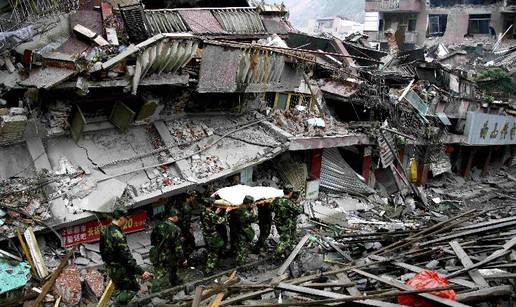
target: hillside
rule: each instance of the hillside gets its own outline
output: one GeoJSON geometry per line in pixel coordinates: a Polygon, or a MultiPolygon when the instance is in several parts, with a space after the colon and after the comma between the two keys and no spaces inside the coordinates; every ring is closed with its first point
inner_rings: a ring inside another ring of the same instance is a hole
{"type": "Polygon", "coordinates": [[[310,19],[322,17],[340,15],[359,22],[363,22],[364,9],[365,5],[365,0],[283,0],[290,12],[290,20],[294,26],[301,28],[305,27],[310,19]]]}

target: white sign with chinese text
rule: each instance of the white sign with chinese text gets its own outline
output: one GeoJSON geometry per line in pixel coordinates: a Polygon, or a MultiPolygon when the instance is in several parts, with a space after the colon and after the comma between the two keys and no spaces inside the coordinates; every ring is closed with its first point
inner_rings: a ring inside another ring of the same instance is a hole
{"type": "Polygon", "coordinates": [[[516,117],[510,116],[503,116],[469,111],[467,114],[465,129],[464,134],[466,138],[465,143],[472,145],[499,145],[516,144],[516,117]]]}

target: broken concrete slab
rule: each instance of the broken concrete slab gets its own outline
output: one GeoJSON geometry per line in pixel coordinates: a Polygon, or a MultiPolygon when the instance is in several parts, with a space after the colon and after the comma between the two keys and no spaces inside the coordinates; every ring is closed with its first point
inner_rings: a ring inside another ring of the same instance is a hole
{"type": "Polygon", "coordinates": [[[65,267],[62,272],[56,280],[55,283],[55,290],[58,296],[60,296],[63,298],[63,302],[68,304],[75,305],[79,304],[82,296],[82,290],[80,273],[76,265],[65,267]]]}

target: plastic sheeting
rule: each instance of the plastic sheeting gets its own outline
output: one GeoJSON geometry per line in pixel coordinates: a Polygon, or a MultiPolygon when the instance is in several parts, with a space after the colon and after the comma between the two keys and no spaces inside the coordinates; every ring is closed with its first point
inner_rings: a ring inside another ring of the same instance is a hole
{"type": "Polygon", "coordinates": [[[217,190],[212,196],[218,195],[220,198],[233,205],[239,205],[243,203],[243,199],[248,195],[253,197],[255,201],[263,199],[268,199],[272,198],[281,197],[284,195],[282,190],[271,187],[267,187],[259,186],[254,187],[243,185],[237,185],[233,186],[227,187],[217,190]]]}

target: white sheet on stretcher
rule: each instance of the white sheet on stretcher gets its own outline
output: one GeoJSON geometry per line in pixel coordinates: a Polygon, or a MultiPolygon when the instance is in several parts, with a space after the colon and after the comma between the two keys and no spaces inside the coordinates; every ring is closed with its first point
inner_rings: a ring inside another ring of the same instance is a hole
{"type": "Polygon", "coordinates": [[[227,187],[217,190],[212,196],[218,195],[222,199],[228,202],[233,205],[238,205],[242,204],[244,199],[246,195],[252,196],[255,201],[272,198],[281,197],[284,195],[282,190],[276,188],[270,187],[266,187],[260,186],[252,187],[244,185],[237,185],[233,186],[227,187]]]}

